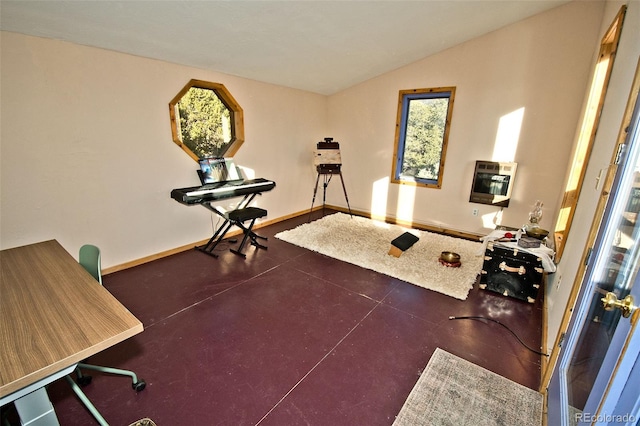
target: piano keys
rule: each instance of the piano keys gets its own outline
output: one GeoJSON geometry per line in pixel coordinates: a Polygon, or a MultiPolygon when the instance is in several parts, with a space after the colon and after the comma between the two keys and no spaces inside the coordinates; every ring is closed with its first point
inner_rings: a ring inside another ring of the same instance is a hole
{"type": "Polygon", "coordinates": [[[237,181],[220,182],[193,187],[174,189],[171,192],[171,197],[180,203],[189,205],[209,202],[246,195],[271,191],[276,186],[275,182],[261,178],[237,181]]]}

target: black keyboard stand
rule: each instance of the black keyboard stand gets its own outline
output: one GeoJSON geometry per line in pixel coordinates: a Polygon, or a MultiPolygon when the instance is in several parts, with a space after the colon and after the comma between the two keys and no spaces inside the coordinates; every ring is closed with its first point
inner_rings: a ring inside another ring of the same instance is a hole
{"type": "Polygon", "coordinates": [[[215,232],[206,244],[200,246],[196,246],[195,249],[216,258],[219,256],[213,251],[224,238],[226,234],[234,225],[238,227],[242,230],[244,235],[240,244],[237,249],[230,249],[230,251],[242,257],[246,257],[242,250],[247,240],[256,247],[262,249],[267,249],[267,247],[257,242],[257,238],[266,240],[268,238],[257,235],[252,229],[257,219],[267,215],[267,211],[256,207],[247,207],[257,195],[261,195],[260,193],[246,194],[243,199],[238,205],[236,209],[225,213],[220,210],[209,202],[199,203],[201,205],[224,219],[223,223],[215,232]],[[246,221],[251,221],[248,226],[243,225],[246,221]]]}

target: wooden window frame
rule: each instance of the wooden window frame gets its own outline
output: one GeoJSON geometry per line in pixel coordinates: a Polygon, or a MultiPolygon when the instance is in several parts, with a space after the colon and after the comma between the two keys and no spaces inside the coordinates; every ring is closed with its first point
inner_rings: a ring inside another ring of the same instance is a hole
{"type": "Polygon", "coordinates": [[[626,12],[626,5],[622,7],[602,39],[591,88],[573,158],[569,168],[570,172],[566,185],[553,234],[556,249],[555,262],[560,262],[573,220],[578,199],[583,186],[586,171],[592,150],[606,94],[626,12]]]}
{"type": "Polygon", "coordinates": [[[403,90],[399,91],[398,106],[391,179],[392,183],[418,186],[441,189],[442,185],[447,147],[451,124],[456,87],[439,87],[437,88],[430,88],[403,90]],[[402,167],[407,130],[407,122],[409,111],[408,105],[411,100],[442,98],[448,98],[448,105],[444,131],[441,144],[441,152],[437,179],[427,179],[425,178],[401,176],[402,167]]]}

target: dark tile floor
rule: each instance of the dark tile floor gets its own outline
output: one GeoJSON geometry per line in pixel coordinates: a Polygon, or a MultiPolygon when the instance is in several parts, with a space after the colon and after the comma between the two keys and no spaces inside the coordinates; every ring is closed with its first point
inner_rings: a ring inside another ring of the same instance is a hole
{"type": "MultiPolygon", "coordinates": [[[[540,382],[540,357],[524,347],[505,329],[494,323],[475,320],[449,320],[449,316],[481,315],[497,319],[509,327],[529,346],[540,347],[542,309],[540,301],[529,304],[475,288],[464,302],[288,244],[272,237],[278,232],[308,221],[306,215],[259,229],[259,233],[269,237],[267,251],[248,248],[246,261],[220,247],[218,260],[193,250],[105,276],[104,285],[143,322],[146,331],[91,358],[90,363],[132,369],[148,383],[145,390],[136,394],[127,378],[94,374],[93,383],[84,390],[111,425],[126,425],[140,418],[150,417],[159,425],[390,425],[437,346],[535,390],[540,382]]],[[[95,422],[62,380],[50,385],[49,392],[62,425],[89,425],[95,422]]]]}

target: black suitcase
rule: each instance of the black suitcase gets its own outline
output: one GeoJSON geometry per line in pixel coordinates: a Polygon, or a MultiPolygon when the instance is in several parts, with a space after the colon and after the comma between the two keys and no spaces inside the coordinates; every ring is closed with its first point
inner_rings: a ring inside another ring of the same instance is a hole
{"type": "Polygon", "coordinates": [[[541,259],[534,254],[522,251],[521,249],[508,247],[490,242],[487,247],[480,279],[480,288],[499,293],[503,295],[532,303],[536,301],[539,289],[542,283],[544,270],[542,266],[541,259]]]}

